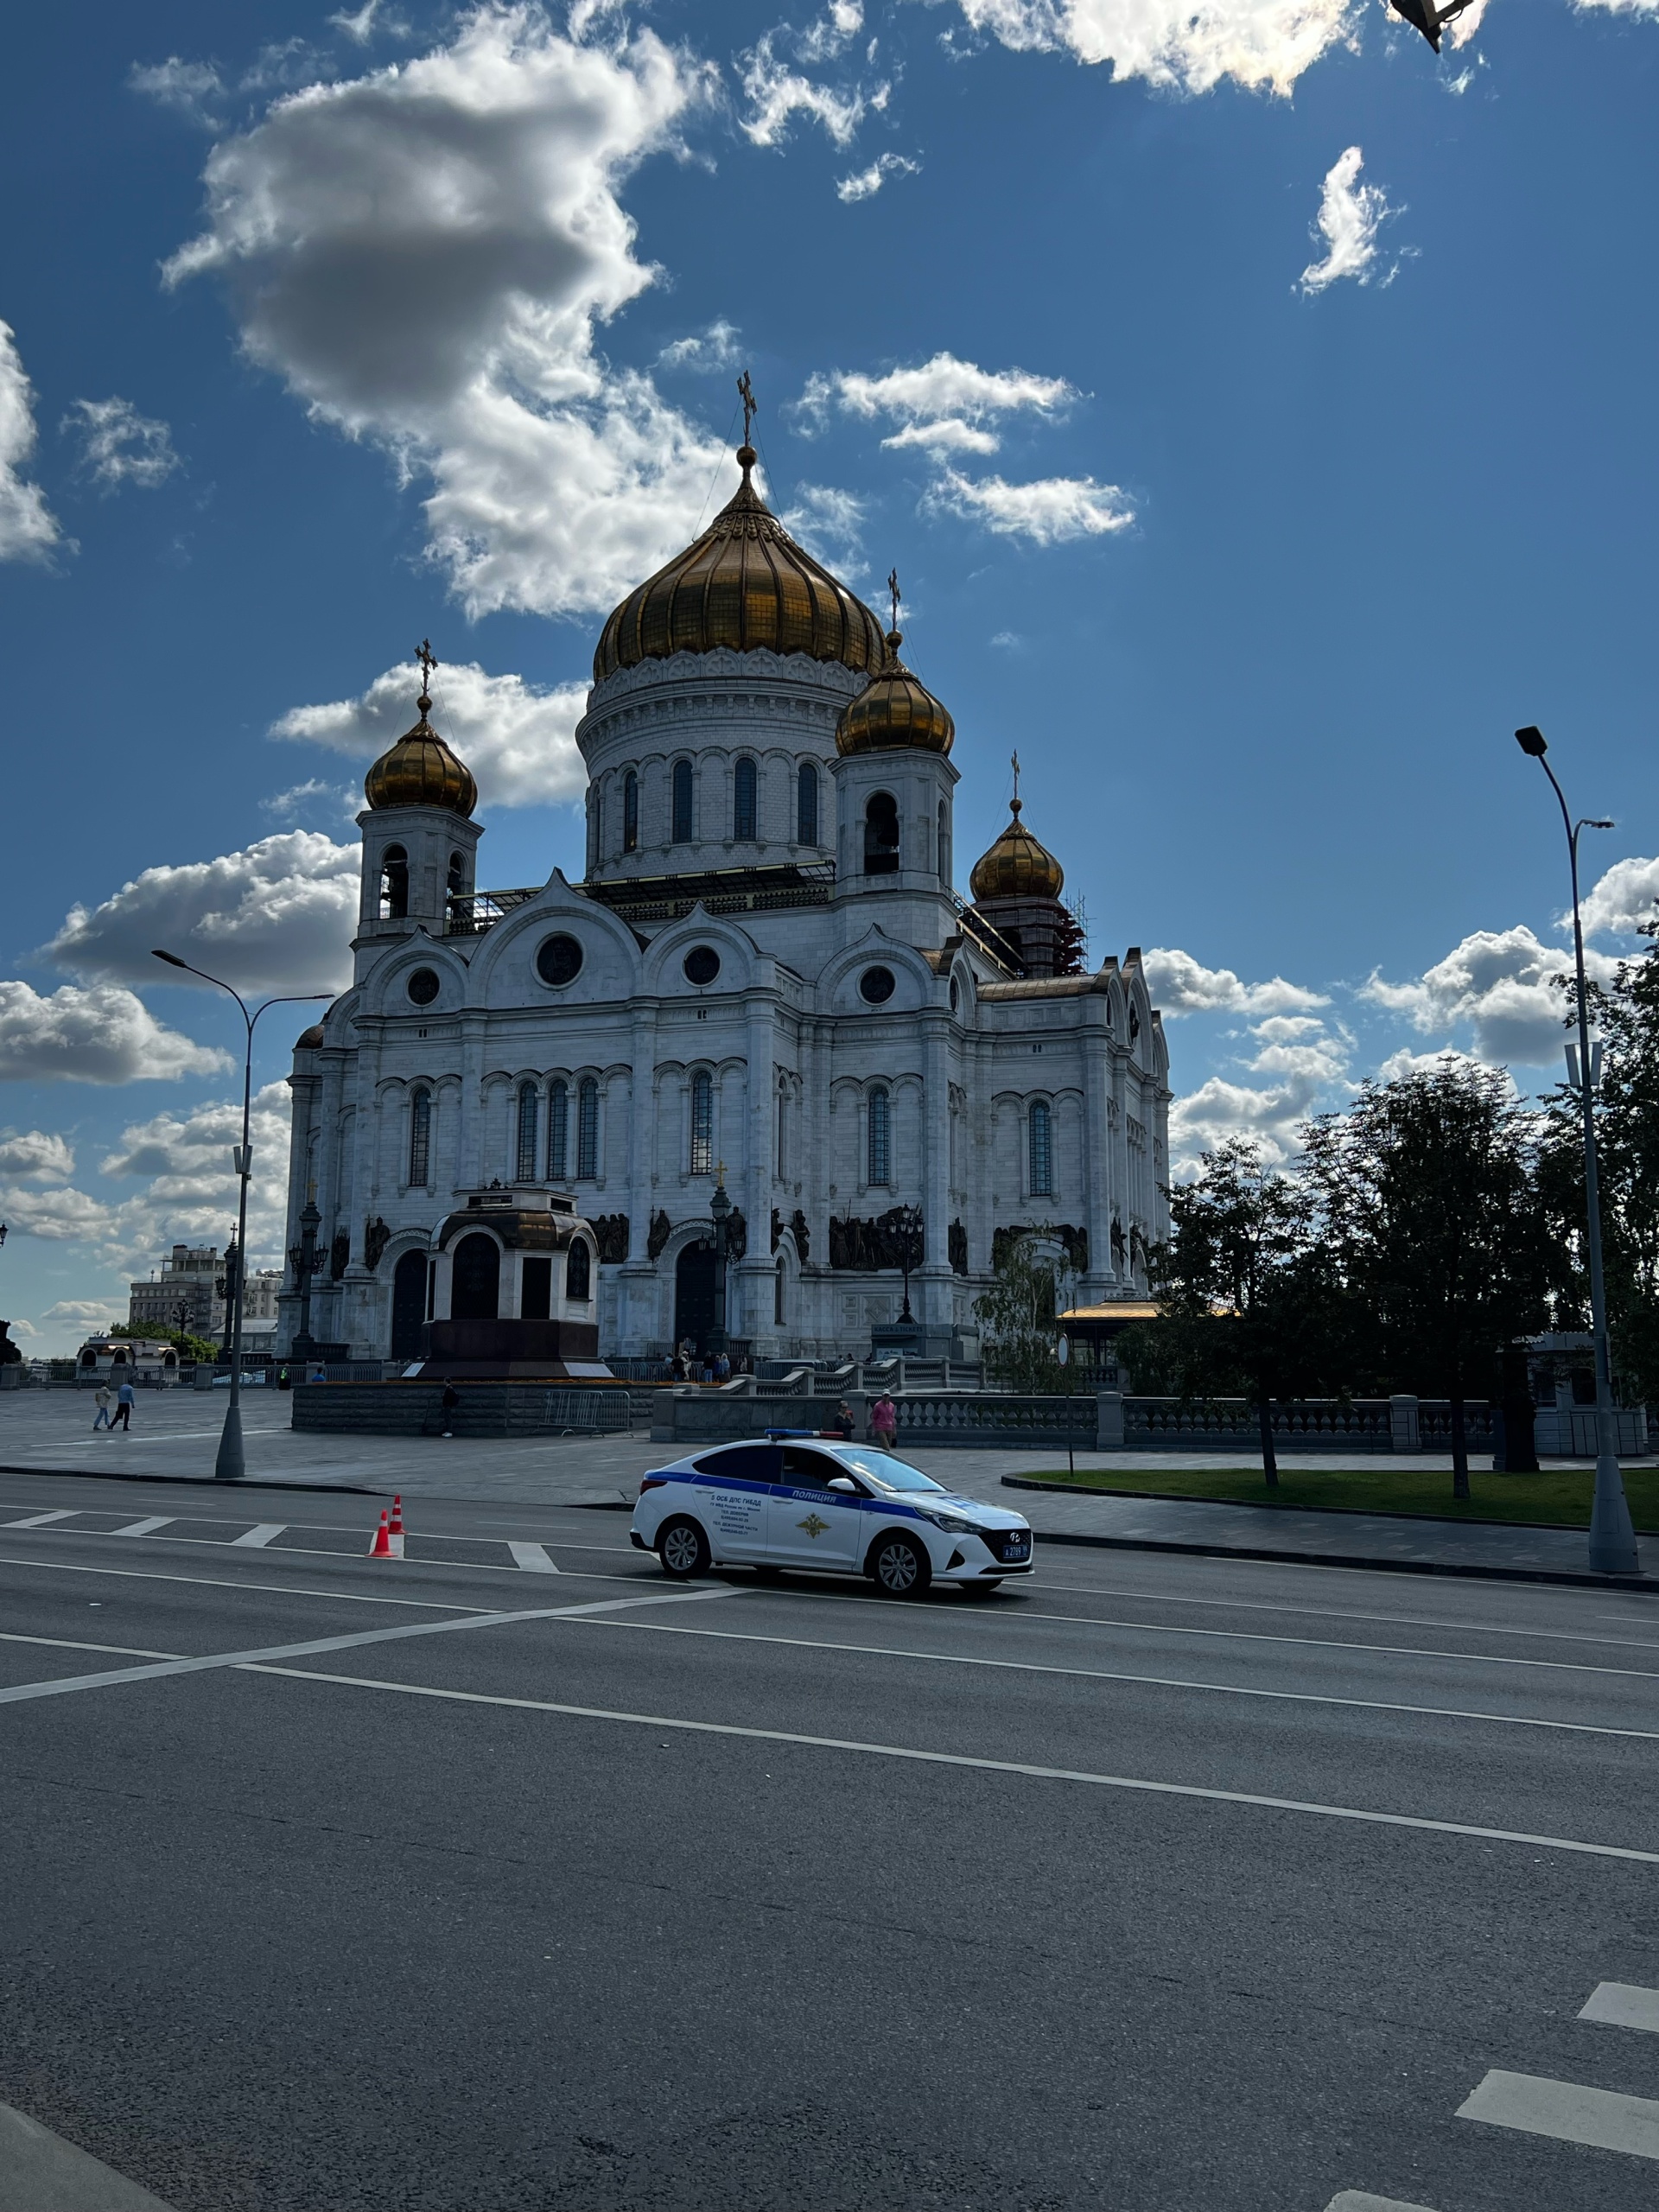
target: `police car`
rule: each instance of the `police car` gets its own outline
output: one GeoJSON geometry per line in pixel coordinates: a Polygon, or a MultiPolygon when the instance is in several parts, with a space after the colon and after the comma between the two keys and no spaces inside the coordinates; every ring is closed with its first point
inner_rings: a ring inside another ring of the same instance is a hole
{"type": "Polygon", "coordinates": [[[1033,1569],[1033,1533],[1022,1515],[950,1493],[920,1471],[879,1448],[836,1441],[772,1439],[715,1447],[645,1475],[630,1532],[634,1547],[656,1554],[669,1577],[684,1580],[728,1563],[868,1576],[890,1597],[919,1596],[935,1580],[985,1591],[1033,1569]]]}

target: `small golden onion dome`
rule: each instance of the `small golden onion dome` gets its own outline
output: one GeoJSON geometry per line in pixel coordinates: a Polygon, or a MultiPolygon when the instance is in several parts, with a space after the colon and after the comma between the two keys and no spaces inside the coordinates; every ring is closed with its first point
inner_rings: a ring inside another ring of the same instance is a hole
{"type": "Polygon", "coordinates": [[[690,546],[628,594],[607,620],[595,652],[593,674],[596,684],[618,670],[683,652],[700,653],[721,648],[805,655],[862,672],[877,669],[881,660],[881,631],[876,616],[791,538],[751,485],[756,452],[747,442],[737,452],[743,478],[736,495],[690,546]]]}
{"type": "Polygon", "coordinates": [[[883,663],[865,688],[842,712],[836,726],[836,747],[842,755],[916,747],[948,754],[954,742],[954,720],[948,710],[897,658],[903,633],[895,627],[887,633],[883,663]]]}
{"type": "Polygon", "coordinates": [[[309,1026],[303,1031],[296,1041],[295,1051],[311,1050],[321,1047],[325,1041],[325,1031],[321,1023],[309,1026]]]}
{"type": "Polygon", "coordinates": [[[976,903],[1020,898],[1058,899],[1065,881],[1062,865],[1033,836],[1020,820],[1023,803],[1016,797],[1011,801],[1011,820],[992,846],[976,864],[970,874],[970,888],[976,903]]]}
{"type": "Polygon", "coordinates": [[[471,816],[477,803],[477,785],[471,772],[429,724],[430,696],[423,690],[418,700],[419,721],[372,765],[365,781],[365,796],[372,810],[416,804],[439,808],[465,817],[471,816]]]}

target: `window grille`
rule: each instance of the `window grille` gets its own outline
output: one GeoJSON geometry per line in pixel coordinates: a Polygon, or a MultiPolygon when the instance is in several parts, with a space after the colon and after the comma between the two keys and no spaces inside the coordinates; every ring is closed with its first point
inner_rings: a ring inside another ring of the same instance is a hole
{"type": "Polygon", "coordinates": [[[569,1302],[586,1302],[591,1295],[591,1261],[590,1248],[582,1237],[574,1239],[569,1249],[566,1270],[566,1298],[569,1302]]]}
{"type": "Polygon", "coordinates": [[[753,759],[742,756],[734,765],[734,781],[733,839],[737,842],[753,842],[756,836],[757,790],[756,764],[753,759]]]}
{"type": "Polygon", "coordinates": [[[548,1137],[548,1173],[550,1180],[562,1182],[568,1178],[568,1160],[569,1091],[566,1082],[557,1078],[550,1088],[548,1137]]]}
{"type": "Polygon", "coordinates": [[[891,1180],[890,1096],[886,1088],[877,1088],[870,1093],[868,1103],[868,1182],[873,1185],[887,1185],[891,1180]]]}
{"type": "Polygon", "coordinates": [[[692,1174],[709,1174],[713,1169],[713,1128],[712,1077],[707,1071],[699,1071],[693,1077],[691,1089],[690,1171],[692,1174]]]}
{"type": "Polygon", "coordinates": [[[412,1186],[425,1187],[429,1182],[431,1111],[430,1093],[422,1089],[412,1095],[410,1105],[410,1150],[408,1182],[412,1186]]]}
{"type": "Polygon", "coordinates": [[[817,766],[810,761],[804,761],[799,767],[798,778],[798,843],[815,847],[819,842],[819,779],[817,766]]]}
{"type": "Polygon", "coordinates": [[[533,1181],[536,1177],[539,1114],[539,1102],[537,1089],[533,1083],[526,1081],[519,1086],[518,1096],[517,1156],[516,1179],[523,1184],[533,1181]]]}
{"type": "Polygon", "coordinates": [[[671,780],[671,841],[677,843],[691,842],[693,837],[693,788],[691,763],[686,760],[674,764],[671,780]]]}
{"type": "Polygon", "coordinates": [[[579,1179],[594,1179],[597,1174],[598,1084],[592,1077],[584,1079],[579,1086],[576,1175],[579,1179]]]}
{"type": "Polygon", "coordinates": [[[950,888],[952,881],[952,866],[951,841],[949,814],[945,802],[940,801],[938,810],[938,865],[939,880],[944,887],[950,888]]]}
{"type": "Polygon", "coordinates": [[[624,781],[623,820],[623,849],[625,853],[633,853],[639,847],[639,785],[637,774],[631,770],[626,772],[624,781]]]}
{"type": "Polygon", "coordinates": [[[1039,1101],[1033,1103],[1029,1115],[1029,1189],[1032,1196],[1048,1196],[1052,1194],[1052,1113],[1047,1103],[1039,1101]]]}

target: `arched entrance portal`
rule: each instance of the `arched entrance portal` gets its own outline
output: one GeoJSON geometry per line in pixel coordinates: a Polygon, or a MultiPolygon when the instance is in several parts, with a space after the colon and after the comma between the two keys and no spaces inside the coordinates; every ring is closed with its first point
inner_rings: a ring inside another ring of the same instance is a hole
{"type": "Polygon", "coordinates": [[[711,1242],[690,1244],[679,1253],[676,1268],[675,1345],[688,1342],[699,1357],[707,1351],[715,1321],[715,1255],[711,1242]]]}
{"type": "Polygon", "coordinates": [[[453,1260],[450,1309],[453,1319],[496,1319],[499,1316],[500,1252],[493,1237],[475,1231],[463,1237],[455,1250],[453,1260]]]}
{"type": "Polygon", "coordinates": [[[393,1281],[391,1351],[392,1358],[416,1358],[422,1351],[422,1331],[425,1317],[428,1262],[424,1252],[417,1249],[404,1253],[397,1262],[393,1281]]]}

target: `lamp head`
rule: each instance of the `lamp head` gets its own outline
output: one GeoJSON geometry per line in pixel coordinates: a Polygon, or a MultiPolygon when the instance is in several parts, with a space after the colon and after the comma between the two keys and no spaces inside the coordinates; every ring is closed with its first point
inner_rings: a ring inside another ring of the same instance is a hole
{"type": "Polygon", "coordinates": [[[1602,830],[1611,830],[1617,827],[1616,822],[1611,819],[1603,818],[1586,818],[1584,826],[1602,830]]]}
{"type": "Polygon", "coordinates": [[[1535,726],[1527,726],[1515,731],[1516,738],[1522,751],[1529,756],[1541,759],[1547,752],[1547,743],[1541,730],[1535,726]]]}
{"type": "Polygon", "coordinates": [[[181,969],[186,969],[188,965],[178,957],[166,950],[157,948],[152,950],[152,956],[167,963],[181,969]]]}

